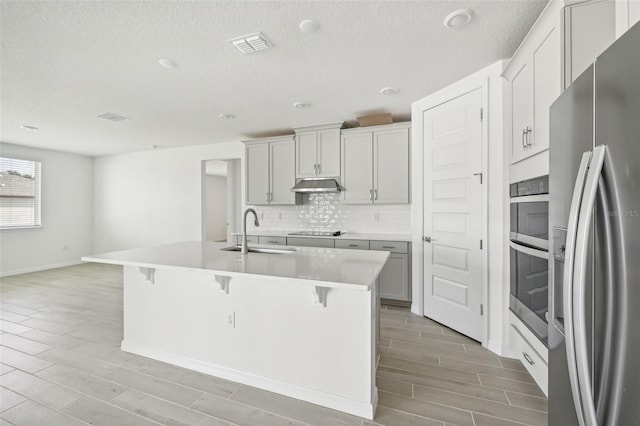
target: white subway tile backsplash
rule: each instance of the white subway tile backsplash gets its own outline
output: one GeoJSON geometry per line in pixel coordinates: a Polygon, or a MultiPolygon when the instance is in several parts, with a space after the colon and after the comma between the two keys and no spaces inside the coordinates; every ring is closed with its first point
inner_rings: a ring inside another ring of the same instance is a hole
{"type": "Polygon", "coordinates": [[[266,231],[333,231],[338,230],[363,233],[411,233],[411,210],[410,205],[355,205],[342,203],[341,195],[331,193],[305,194],[303,204],[294,206],[269,206],[255,207],[259,214],[261,225],[259,230],[266,231]]]}

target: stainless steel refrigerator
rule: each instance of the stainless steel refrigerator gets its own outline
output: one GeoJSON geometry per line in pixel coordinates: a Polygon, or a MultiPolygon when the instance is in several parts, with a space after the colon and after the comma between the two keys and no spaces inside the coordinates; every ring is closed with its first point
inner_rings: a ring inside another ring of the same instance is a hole
{"type": "Polygon", "coordinates": [[[550,109],[549,233],[551,241],[549,266],[551,290],[549,294],[549,425],[554,426],[588,425],[611,426],[640,425],[640,24],[637,24],[605,51],[556,101],[550,109]]]}

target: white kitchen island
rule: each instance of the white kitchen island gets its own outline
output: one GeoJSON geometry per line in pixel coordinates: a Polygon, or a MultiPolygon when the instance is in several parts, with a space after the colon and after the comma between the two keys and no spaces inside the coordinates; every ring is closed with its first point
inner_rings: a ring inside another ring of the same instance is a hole
{"type": "Polygon", "coordinates": [[[377,399],[377,389],[375,383],[378,305],[376,281],[388,257],[388,252],[296,247],[294,252],[285,254],[241,253],[219,250],[227,244],[192,242],[120,251],[83,257],[84,261],[122,265],[124,270],[124,335],[122,350],[303,400],[370,419],[374,416],[377,399]]]}

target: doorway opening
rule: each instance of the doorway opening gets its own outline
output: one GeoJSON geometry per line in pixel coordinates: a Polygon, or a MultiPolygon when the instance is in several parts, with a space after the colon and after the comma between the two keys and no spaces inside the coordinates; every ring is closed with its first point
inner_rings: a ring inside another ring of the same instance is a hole
{"type": "Polygon", "coordinates": [[[202,235],[203,241],[234,243],[233,233],[239,232],[239,217],[241,209],[240,178],[240,159],[230,159],[226,160],[209,160],[203,161],[203,196],[202,235]]]}

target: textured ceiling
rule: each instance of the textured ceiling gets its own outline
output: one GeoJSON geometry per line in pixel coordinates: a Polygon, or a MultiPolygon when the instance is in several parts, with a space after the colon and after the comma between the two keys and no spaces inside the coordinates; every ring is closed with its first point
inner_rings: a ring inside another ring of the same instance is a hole
{"type": "Polygon", "coordinates": [[[100,155],[149,149],[224,142],[262,136],[291,133],[293,127],[339,121],[354,123],[357,116],[380,112],[392,112],[396,121],[409,119],[411,103],[495,61],[510,57],[545,5],[547,0],[457,1],[77,1],[1,1],[0,141],[91,155],[100,155]],[[226,40],[261,30],[274,45],[273,49],[243,56],[226,40]],[[453,10],[470,6],[476,18],[462,30],[451,30],[442,25],[443,18],[453,10]],[[321,25],[318,33],[301,33],[298,24],[305,19],[314,19],[321,25]],[[95,117],[108,111],[131,118],[123,122],[110,122],[95,117]],[[157,64],[160,58],[169,58],[179,65],[172,70],[157,64]],[[400,89],[396,95],[380,95],[379,90],[387,85],[400,89]],[[292,105],[296,100],[310,103],[310,108],[296,109],[292,105]],[[219,113],[235,114],[235,120],[219,120],[219,113]],[[21,125],[37,126],[39,131],[22,130],[21,125]]]}

